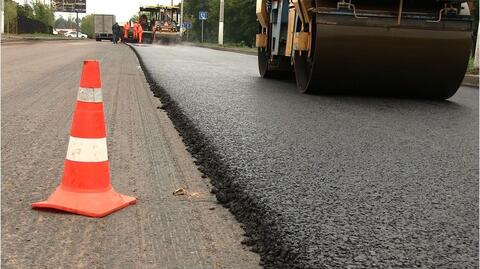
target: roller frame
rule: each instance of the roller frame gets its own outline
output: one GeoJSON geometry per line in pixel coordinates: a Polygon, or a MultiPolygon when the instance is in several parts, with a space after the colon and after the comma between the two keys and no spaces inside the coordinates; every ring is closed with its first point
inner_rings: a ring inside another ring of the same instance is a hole
{"type": "MultiPolygon", "coordinates": [[[[259,20],[259,31],[256,37],[256,43],[258,50],[259,70],[262,77],[275,77],[284,75],[286,73],[292,73],[291,57],[285,57],[291,55],[291,53],[286,54],[293,44],[293,36],[288,36],[288,18],[291,14],[289,13],[290,5],[288,0],[278,0],[276,1],[272,1],[272,7],[268,15],[268,20],[269,22],[265,28],[259,20]],[[263,34],[267,34],[266,42],[263,41],[263,34]]],[[[266,4],[266,0],[262,3],[266,4]]]]}
{"type": "Polygon", "coordinates": [[[256,13],[257,19],[262,27],[263,28],[267,28],[268,26],[269,21],[268,16],[266,9],[266,0],[257,0],[256,5],[256,13]]]}
{"type": "MultiPolygon", "coordinates": [[[[332,8],[305,8],[301,5],[310,1],[304,0],[293,0],[295,22],[291,22],[293,14],[289,13],[285,55],[295,67],[297,73],[296,59],[300,56],[308,58],[313,70],[313,83],[301,86],[297,79],[300,92],[310,92],[314,89],[325,90],[369,90],[408,91],[425,97],[445,99],[454,94],[462,80],[467,65],[470,48],[469,38],[472,28],[472,23],[467,4],[460,0],[455,7],[461,7],[456,15],[452,16],[447,14],[438,22],[432,22],[439,19],[433,12],[403,12],[401,5],[397,13],[390,11],[357,10],[355,15],[352,10],[332,8]],[[408,51],[419,54],[413,58],[408,51]],[[376,47],[376,52],[371,51],[368,47],[376,47]],[[340,34],[333,34],[338,30],[344,31],[340,34]],[[414,72],[422,72],[424,77],[420,76],[414,72]],[[343,50],[349,53],[334,53],[343,50]],[[386,73],[376,79],[381,72],[386,73]],[[307,9],[309,16],[304,16],[307,9]],[[388,73],[388,68],[395,70],[388,73]],[[331,50],[330,54],[324,50],[331,50]],[[357,68],[351,66],[356,64],[357,68]],[[314,20],[315,24],[310,23],[314,20]]],[[[278,56],[270,52],[269,59],[274,62],[278,56]]],[[[272,42],[271,36],[267,36],[268,42],[272,42]]]]}

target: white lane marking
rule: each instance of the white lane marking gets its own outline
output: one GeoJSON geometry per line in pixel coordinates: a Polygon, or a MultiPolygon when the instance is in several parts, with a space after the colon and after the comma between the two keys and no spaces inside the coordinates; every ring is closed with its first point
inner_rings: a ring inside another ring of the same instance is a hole
{"type": "Polygon", "coordinates": [[[102,93],[102,92],[101,88],[84,88],[80,87],[78,91],[77,99],[78,101],[87,102],[93,102],[98,103],[103,102],[102,93]]]}
{"type": "Polygon", "coordinates": [[[70,136],[66,159],[73,161],[82,162],[102,162],[108,160],[107,145],[106,138],[81,138],[70,136]]]}

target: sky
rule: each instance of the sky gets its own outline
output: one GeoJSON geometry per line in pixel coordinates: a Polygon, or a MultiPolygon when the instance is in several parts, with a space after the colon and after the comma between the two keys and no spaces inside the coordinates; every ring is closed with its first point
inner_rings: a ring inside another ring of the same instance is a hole
{"type": "MultiPolygon", "coordinates": [[[[170,5],[172,0],[86,0],[87,12],[86,14],[79,14],[79,19],[86,15],[94,13],[99,14],[114,14],[118,23],[123,23],[130,19],[132,15],[138,14],[139,8],[142,5],[153,5],[157,4],[170,5]]],[[[67,18],[70,16],[75,17],[75,13],[56,12],[55,15],[56,19],[60,16],[67,18]]],[[[32,0],[14,0],[22,5],[26,2],[32,2],[32,0]]],[[[43,0],[46,4],[50,4],[50,0],[43,0]]],[[[174,0],[174,4],[178,4],[181,0],[174,0]]]]}

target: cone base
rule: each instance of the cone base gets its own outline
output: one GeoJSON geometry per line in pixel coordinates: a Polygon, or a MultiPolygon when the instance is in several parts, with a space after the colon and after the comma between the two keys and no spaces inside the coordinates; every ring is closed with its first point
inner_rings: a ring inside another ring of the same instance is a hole
{"type": "Polygon", "coordinates": [[[103,217],[123,208],[136,203],[136,198],[117,193],[112,187],[110,190],[103,192],[78,192],[68,191],[59,186],[55,191],[46,201],[32,203],[32,208],[50,208],[64,211],[76,214],[92,217],[103,217]]]}

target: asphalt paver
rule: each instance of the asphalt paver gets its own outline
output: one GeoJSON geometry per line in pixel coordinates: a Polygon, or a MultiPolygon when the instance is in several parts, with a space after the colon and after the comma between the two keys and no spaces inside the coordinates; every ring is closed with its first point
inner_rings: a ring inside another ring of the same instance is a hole
{"type": "Polygon", "coordinates": [[[202,171],[211,177],[217,198],[245,224],[249,238],[243,242],[261,255],[263,266],[270,268],[478,268],[478,148],[479,131],[478,89],[462,88],[448,101],[421,100],[395,97],[366,96],[361,93],[325,94],[307,95],[296,92],[294,81],[261,79],[258,74],[256,56],[185,46],[134,45],[153,89],[199,164],[202,171]]]}
{"type": "Polygon", "coordinates": [[[229,212],[218,203],[210,192],[211,186],[198,170],[165,112],[157,108],[163,106],[150,90],[134,53],[125,45],[113,45],[109,42],[79,42],[57,41],[53,42],[30,42],[2,45],[2,130],[1,243],[2,251],[1,264],[3,268],[259,268],[259,257],[241,244],[244,231],[229,212]],[[60,183],[79,83],[82,63],[86,59],[99,59],[101,66],[101,76],[107,126],[107,136],[112,184],[117,191],[138,198],[137,203],[101,219],[90,218],[56,211],[34,210],[29,207],[32,202],[45,200],[60,183]],[[179,188],[187,189],[186,195],[174,196],[173,192],[179,188]]]}

